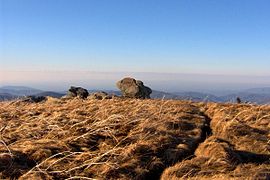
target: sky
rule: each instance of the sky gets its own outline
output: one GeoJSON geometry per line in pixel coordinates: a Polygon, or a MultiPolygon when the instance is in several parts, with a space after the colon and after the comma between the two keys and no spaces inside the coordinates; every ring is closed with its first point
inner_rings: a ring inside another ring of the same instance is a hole
{"type": "Polygon", "coordinates": [[[156,0],[0,0],[0,85],[10,85],[14,84],[44,86],[52,88],[63,88],[72,83],[103,87],[110,88],[115,80],[121,76],[135,76],[161,89],[177,90],[182,87],[199,89],[205,83],[212,82],[203,88],[219,87],[236,88],[233,84],[244,84],[243,88],[255,86],[270,86],[270,26],[270,0],[262,0],[156,0]],[[185,77],[191,81],[184,81],[185,77]]]}

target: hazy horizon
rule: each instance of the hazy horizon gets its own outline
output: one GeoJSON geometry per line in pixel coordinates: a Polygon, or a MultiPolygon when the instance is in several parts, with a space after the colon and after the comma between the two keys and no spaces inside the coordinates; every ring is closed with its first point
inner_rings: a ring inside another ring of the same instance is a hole
{"type": "Polygon", "coordinates": [[[254,88],[269,87],[270,81],[270,76],[259,76],[219,75],[192,74],[176,73],[167,73],[127,72],[101,72],[79,71],[39,71],[33,72],[27,71],[5,72],[5,76],[3,76],[3,70],[0,77],[6,77],[0,81],[0,86],[15,85],[26,86],[51,91],[66,91],[71,86],[81,86],[88,89],[107,90],[117,90],[115,83],[123,77],[133,77],[137,79],[143,80],[145,84],[155,90],[170,92],[193,91],[206,92],[216,94],[233,91],[237,91],[254,88]]]}

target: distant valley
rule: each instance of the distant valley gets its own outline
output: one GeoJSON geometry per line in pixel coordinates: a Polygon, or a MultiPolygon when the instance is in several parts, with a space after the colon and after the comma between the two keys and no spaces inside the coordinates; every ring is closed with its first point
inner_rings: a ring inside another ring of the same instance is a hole
{"type": "MultiPolygon", "coordinates": [[[[243,102],[247,102],[261,104],[270,104],[270,87],[264,87],[262,88],[258,88],[250,89],[221,96],[217,96],[210,93],[204,93],[191,91],[181,92],[175,92],[171,93],[155,90],[154,89],[151,95],[151,98],[156,99],[169,99],[190,100],[194,101],[215,102],[235,102],[236,97],[240,97],[243,102]]],[[[33,88],[24,86],[4,86],[0,88],[0,101],[12,100],[26,96],[48,96],[56,98],[59,98],[65,95],[67,93],[65,91],[59,92],[49,91],[45,91],[38,89],[33,88]]],[[[102,90],[104,91],[110,94],[114,94],[119,96],[121,95],[120,91],[108,90],[102,90]]],[[[87,90],[91,93],[96,92],[101,90],[87,90]]]]}

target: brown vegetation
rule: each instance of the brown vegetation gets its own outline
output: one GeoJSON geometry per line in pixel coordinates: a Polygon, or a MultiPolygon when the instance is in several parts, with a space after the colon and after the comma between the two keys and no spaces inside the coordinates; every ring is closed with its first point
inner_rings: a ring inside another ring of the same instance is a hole
{"type": "Polygon", "coordinates": [[[171,167],[166,169],[162,175],[162,179],[176,179],[180,178],[201,179],[270,179],[270,106],[241,105],[229,104],[220,104],[208,103],[204,108],[204,112],[211,119],[210,124],[212,131],[212,136],[208,138],[202,143],[198,147],[195,152],[195,157],[191,159],[180,162],[171,167]]]}
{"type": "Polygon", "coordinates": [[[269,176],[270,165],[269,156],[270,106],[263,106],[232,104],[194,103],[187,101],[165,100],[146,100],[117,98],[98,100],[89,98],[88,100],[76,99],[58,99],[48,98],[45,102],[35,103],[14,101],[0,103],[0,178],[15,179],[126,179],[170,179],[193,178],[197,179],[262,178],[269,176]]]}

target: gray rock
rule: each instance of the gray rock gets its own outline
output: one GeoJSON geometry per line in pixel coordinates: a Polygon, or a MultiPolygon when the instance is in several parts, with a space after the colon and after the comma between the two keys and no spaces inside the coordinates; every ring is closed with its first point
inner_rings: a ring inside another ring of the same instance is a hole
{"type": "Polygon", "coordinates": [[[121,80],[116,83],[116,86],[121,90],[122,94],[123,97],[136,98],[145,99],[149,99],[152,92],[152,91],[149,87],[145,86],[144,85],[142,81],[127,77],[121,80]]]}
{"type": "Polygon", "coordinates": [[[84,99],[86,99],[87,98],[89,94],[87,90],[85,89],[84,88],[71,86],[67,93],[67,97],[70,98],[78,97],[84,99]]]}
{"type": "Polygon", "coordinates": [[[91,99],[96,99],[100,100],[107,99],[112,99],[112,96],[105,92],[101,91],[102,92],[97,92],[93,93],[88,97],[91,99]]]}
{"type": "Polygon", "coordinates": [[[28,97],[24,97],[22,100],[22,102],[23,102],[38,103],[44,101],[46,101],[48,99],[44,96],[26,96],[28,97]]]}

